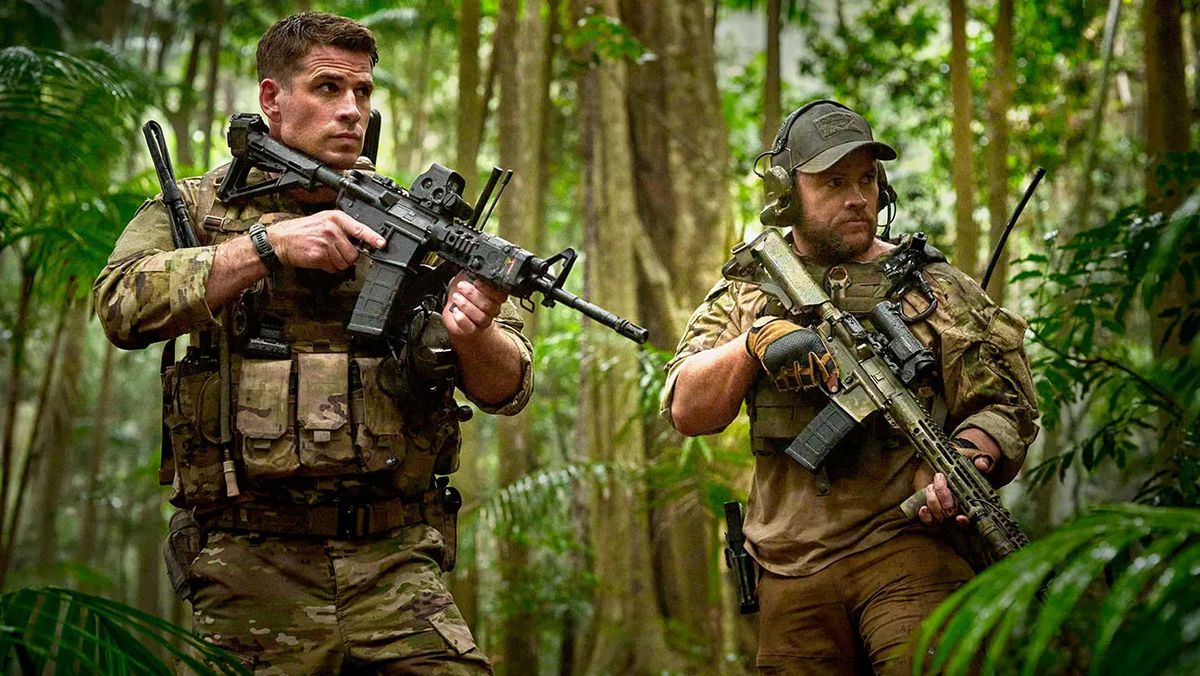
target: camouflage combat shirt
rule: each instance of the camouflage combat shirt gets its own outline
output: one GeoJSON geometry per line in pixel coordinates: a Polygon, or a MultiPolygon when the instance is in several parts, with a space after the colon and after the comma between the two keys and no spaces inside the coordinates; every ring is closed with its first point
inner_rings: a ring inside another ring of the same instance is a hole
{"type": "MultiPolygon", "coordinates": [[[[206,304],[205,287],[218,242],[244,235],[257,221],[267,224],[332,208],[332,204],[301,203],[284,194],[268,195],[224,208],[214,207],[216,190],[229,167],[225,165],[199,177],[185,179],[179,182],[200,247],[176,250],[173,245],[170,220],[160,195],[146,202],[126,227],[93,287],[96,311],[111,341],[123,349],[136,349],[189,333],[191,345],[214,344],[212,337],[223,318],[232,314],[234,327],[259,305],[230,303],[235,312],[222,314],[206,304]]],[[[376,364],[387,352],[381,344],[365,348],[344,329],[371,259],[360,255],[356,267],[338,274],[282,266],[249,290],[282,319],[283,337],[302,364],[306,354],[348,353],[348,361],[376,364]]],[[[333,473],[317,477],[246,479],[239,449],[239,484],[245,500],[317,504],[334,500],[370,500],[426,491],[433,472],[431,461],[393,471],[333,473]]],[[[531,345],[521,333],[523,324],[512,304],[507,302],[497,323],[519,348],[523,374],[520,389],[506,401],[491,406],[466,395],[485,412],[510,415],[524,408],[533,388],[531,345]]],[[[445,432],[384,419],[380,426],[405,438],[401,445],[426,449],[446,442],[445,432]]],[[[237,425],[248,417],[246,406],[236,407],[249,391],[239,391],[239,373],[244,379],[243,358],[235,351],[231,360],[237,425]]],[[[193,507],[204,499],[181,496],[177,480],[172,503],[193,507]]],[[[303,375],[298,394],[293,392],[291,406],[306,393],[303,375]]],[[[247,183],[259,182],[264,176],[255,169],[247,183]]],[[[452,442],[457,445],[457,426],[455,422],[452,442]]],[[[374,382],[364,382],[370,396],[374,382]]],[[[440,473],[452,472],[455,467],[442,467],[440,473]]],[[[328,379],[330,369],[326,369],[318,374],[328,379]]],[[[354,168],[372,170],[368,163],[354,168]]],[[[373,415],[368,402],[366,416],[373,415]]],[[[287,383],[286,367],[282,383],[287,383]]]]}
{"type": "MultiPolygon", "coordinates": [[[[821,472],[813,474],[781,452],[829,401],[822,392],[786,393],[777,391],[761,371],[746,395],[756,462],[744,526],[748,550],[764,568],[780,575],[796,576],[816,573],[841,558],[865,550],[903,532],[925,528],[907,520],[898,505],[913,493],[914,476],[920,461],[909,442],[878,415],[854,432],[831,454],[821,472]]],[[[1011,481],[1023,462],[1027,448],[1037,434],[1035,395],[1023,346],[1025,323],[1020,317],[994,304],[973,280],[945,262],[933,262],[922,268],[938,303],[932,314],[910,326],[917,337],[934,351],[938,361],[940,392],[926,386],[915,393],[932,409],[944,411],[946,430],[952,434],[972,426],[985,432],[998,442],[1003,455],[991,478],[1002,484],[1011,481]]],[[[661,412],[669,421],[676,380],[686,357],[740,338],[761,315],[782,315],[783,309],[754,285],[724,279],[715,285],[691,318],[673,359],[668,363],[661,412]]],[[[900,248],[869,262],[822,266],[803,260],[812,278],[824,281],[836,306],[854,314],[869,327],[866,313],[887,293],[879,266],[900,248]],[[836,267],[846,271],[849,283],[835,291],[828,280],[842,276],[827,274],[836,267]]],[[[914,316],[929,305],[915,290],[901,297],[906,315],[914,316]]]]}

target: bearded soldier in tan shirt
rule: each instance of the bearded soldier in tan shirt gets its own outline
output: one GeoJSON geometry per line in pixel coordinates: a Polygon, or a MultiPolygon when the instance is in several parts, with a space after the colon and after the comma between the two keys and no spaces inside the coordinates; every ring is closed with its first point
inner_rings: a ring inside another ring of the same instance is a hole
{"type": "MultiPolygon", "coordinates": [[[[718,432],[734,419],[745,399],[756,463],[744,529],[748,551],[762,568],[759,590],[761,632],[757,666],[765,673],[850,673],[872,667],[876,673],[911,673],[910,635],[928,613],[973,574],[971,568],[938,533],[944,522],[966,526],[942,475],[931,476],[903,435],[878,416],[845,439],[815,475],[781,452],[826,404],[829,375],[819,354],[790,354],[807,342],[788,335],[804,330],[802,317],[786,317],[781,305],[752,284],[722,279],[692,316],[669,370],[661,411],[678,431],[691,436],[718,432]],[[928,490],[919,523],[906,519],[899,504],[920,487],[928,490]]],[[[938,376],[915,393],[944,425],[957,447],[997,486],[1010,482],[1018,471],[1037,430],[1034,393],[1023,347],[1024,320],[992,302],[974,281],[953,267],[932,247],[911,246],[911,239],[895,244],[876,237],[877,213],[896,202],[880,163],[897,157],[892,146],[875,141],[864,118],[837,102],[821,100],[800,108],[783,122],[770,156],[764,224],[790,228],[790,240],[807,271],[825,287],[835,305],[869,325],[868,312],[887,297],[899,301],[914,333],[938,358],[938,376]],[[901,255],[920,257],[908,279],[890,279],[883,267],[901,255]]]]}

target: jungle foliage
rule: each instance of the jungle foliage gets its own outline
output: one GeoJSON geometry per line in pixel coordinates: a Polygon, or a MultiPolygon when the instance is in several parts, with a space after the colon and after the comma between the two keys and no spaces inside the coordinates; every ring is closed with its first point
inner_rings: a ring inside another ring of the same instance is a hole
{"type": "Polygon", "coordinates": [[[680,439],[657,416],[664,364],[731,244],[756,231],[761,189],[750,164],[787,110],[829,96],[861,109],[901,156],[887,171],[901,198],[894,233],[924,231],[954,261],[988,262],[997,212],[1008,210],[1035,165],[1050,172],[1009,244],[1010,269],[990,292],[1030,320],[1027,336],[1043,429],[1016,484],[1001,493],[1036,541],[971,582],[929,619],[921,639],[926,669],[960,673],[1191,673],[1199,664],[1200,359],[1192,346],[1200,329],[1200,155],[1193,150],[1200,105],[1200,7],[1189,0],[1061,0],[1045,3],[908,0],[661,0],[259,1],[241,0],[11,0],[0,4],[0,356],[4,357],[0,504],[0,671],[41,672],[47,660],[93,670],[157,673],[189,643],[184,606],[170,597],[159,555],[168,512],[155,481],[159,427],[156,353],[117,353],[92,321],[87,290],[123,226],[144,198],[157,192],[137,129],[149,117],[169,127],[177,173],[187,175],[224,161],[223,119],[255,108],[253,52],[257,38],[277,17],[306,7],[360,18],[381,38],[376,103],[385,116],[380,165],[404,183],[433,161],[458,167],[475,191],[493,163],[519,170],[492,227],[539,253],[582,244],[584,259],[569,285],[651,328],[653,344],[638,354],[562,312],[540,311],[531,322],[539,390],[528,410],[514,421],[475,417],[456,482],[466,497],[452,591],[499,673],[746,673],[753,668],[754,629],[739,617],[719,552],[721,502],[745,496],[753,460],[745,450],[745,418],[712,437],[680,439]],[[951,5],[962,6],[963,53],[952,54],[951,5]],[[966,63],[966,88],[952,92],[952,63],[966,63]]]}

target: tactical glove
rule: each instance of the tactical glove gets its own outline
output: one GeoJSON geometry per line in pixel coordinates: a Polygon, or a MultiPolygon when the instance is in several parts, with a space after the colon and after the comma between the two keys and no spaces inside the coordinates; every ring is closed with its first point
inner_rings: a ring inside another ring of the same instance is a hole
{"type": "Polygon", "coordinates": [[[837,365],[817,333],[785,319],[774,317],[762,317],[753,324],[747,337],[746,346],[751,355],[759,361],[780,391],[798,391],[822,388],[829,392],[836,391],[839,375],[837,365]]]}

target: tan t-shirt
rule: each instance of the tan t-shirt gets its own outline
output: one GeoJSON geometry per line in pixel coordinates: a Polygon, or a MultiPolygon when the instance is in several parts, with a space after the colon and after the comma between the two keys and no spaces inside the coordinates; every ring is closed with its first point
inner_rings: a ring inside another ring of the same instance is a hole
{"type": "MultiPolygon", "coordinates": [[[[920,462],[908,441],[878,414],[849,436],[828,458],[821,472],[813,475],[781,451],[829,401],[823,393],[778,393],[761,374],[747,394],[756,463],[744,527],[750,553],[764,568],[780,575],[809,575],[842,558],[879,544],[904,531],[924,527],[907,520],[897,506],[913,492],[914,474],[920,462]]],[[[1015,476],[1037,431],[1035,397],[1023,344],[1025,324],[1020,317],[995,305],[972,280],[946,263],[932,263],[923,269],[938,302],[934,312],[911,326],[915,335],[936,352],[940,376],[933,390],[917,391],[919,397],[944,401],[947,431],[975,427],[989,434],[1001,447],[1002,459],[992,476],[1005,484],[1015,476]]],[[[666,366],[668,377],[660,412],[669,420],[677,376],[686,357],[740,339],[757,317],[781,312],[756,285],[721,280],[692,316],[674,357],[666,366]]],[[[840,265],[848,273],[849,285],[832,295],[837,306],[856,314],[869,308],[884,292],[878,267],[890,254],[869,263],[840,265]]],[[[910,317],[929,305],[917,291],[901,298],[910,317]]],[[[830,290],[826,269],[806,261],[806,268],[830,290]]]]}

